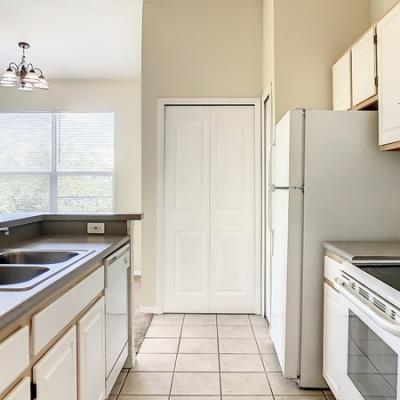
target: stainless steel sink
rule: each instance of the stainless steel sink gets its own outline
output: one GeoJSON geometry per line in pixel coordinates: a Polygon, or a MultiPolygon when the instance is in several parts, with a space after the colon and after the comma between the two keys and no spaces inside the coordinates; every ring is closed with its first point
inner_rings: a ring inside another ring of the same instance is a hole
{"type": "Polygon", "coordinates": [[[65,269],[94,251],[82,250],[71,251],[69,250],[35,250],[11,249],[0,252],[0,291],[5,291],[28,290],[65,269]]]}
{"type": "Polygon", "coordinates": [[[4,265],[13,264],[35,265],[42,264],[54,264],[63,263],[70,260],[75,257],[79,255],[79,252],[65,251],[33,251],[15,250],[12,250],[0,253],[0,264],[4,265]]]}
{"type": "Polygon", "coordinates": [[[49,271],[49,268],[36,266],[0,266],[0,286],[7,285],[17,285],[23,283],[30,282],[34,280],[41,275],[49,271]]]}

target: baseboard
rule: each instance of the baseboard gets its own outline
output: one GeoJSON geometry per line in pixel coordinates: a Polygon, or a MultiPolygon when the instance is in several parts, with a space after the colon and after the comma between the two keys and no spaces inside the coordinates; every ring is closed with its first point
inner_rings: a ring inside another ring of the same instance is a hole
{"type": "Polygon", "coordinates": [[[141,270],[134,269],[134,276],[141,276],[142,274],[141,270]]]}
{"type": "Polygon", "coordinates": [[[140,312],[143,313],[158,314],[162,314],[162,310],[157,306],[141,306],[140,308],[140,312]]]}

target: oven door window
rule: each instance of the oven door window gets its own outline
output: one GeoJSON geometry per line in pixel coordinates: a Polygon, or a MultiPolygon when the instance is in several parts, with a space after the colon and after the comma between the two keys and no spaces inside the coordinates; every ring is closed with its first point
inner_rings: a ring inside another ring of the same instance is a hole
{"type": "Polygon", "coordinates": [[[369,400],[375,399],[388,400],[396,400],[397,390],[397,373],[398,357],[396,353],[381,339],[360,319],[353,312],[349,311],[348,361],[348,376],[356,387],[364,399],[369,400]]]}

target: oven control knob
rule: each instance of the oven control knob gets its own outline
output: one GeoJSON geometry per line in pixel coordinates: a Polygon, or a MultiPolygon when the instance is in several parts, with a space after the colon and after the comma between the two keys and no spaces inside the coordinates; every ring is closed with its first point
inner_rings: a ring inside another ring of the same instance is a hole
{"type": "Polygon", "coordinates": [[[338,278],[335,278],[335,282],[339,285],[344,286],[345,284],[344,280],[340,277],[336,277],[338,278]]]}

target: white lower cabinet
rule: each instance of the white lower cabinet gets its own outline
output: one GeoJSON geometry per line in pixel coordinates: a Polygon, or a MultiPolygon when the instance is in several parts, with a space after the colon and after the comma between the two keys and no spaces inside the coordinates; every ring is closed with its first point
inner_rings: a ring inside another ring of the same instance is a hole
{"type": "Polygon", "coordinates": [[[31,383],[30,378],[26,377],[6,396],[4,400],[31,400],[30,383],[31,383]]]}
{"type": "Polygon", "coordinates": [[[343,344],[342,338],[340,336],[341,329],[343,322],[340,306],[340,296],[331,286],[326,283],[324,285],[324,319],[323,362],[323,375],[331,390],[337,398],[340,398],[340,385],[339,378],[341,375],[340,370],[344,368],[340,348],[343,344]]]}
{"type": "Polygon", "coordinates": [[[33,380],[36,385],[37,400],[77,400],[77,342],[76,327],[74,326],[43,356],[33,368],[33,380]]]}
{"type": "Polygon", "coordinates": [[[79,396],[79,400],[105,400],[105,332],[105,307],[104,296],[78,321],[78,344],[79,396]]]}

